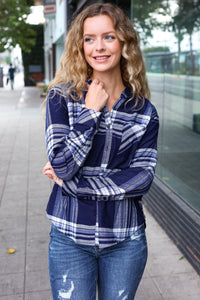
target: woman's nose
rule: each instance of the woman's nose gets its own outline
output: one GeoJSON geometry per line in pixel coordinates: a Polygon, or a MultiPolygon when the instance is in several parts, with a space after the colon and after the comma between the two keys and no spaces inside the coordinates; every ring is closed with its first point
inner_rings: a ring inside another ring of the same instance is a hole
{"type": "Polygon", "coordinates": [[[103,41],[100,37],[99,39],[97,39],[96,45],[96,49],[97,51],[101,51],[105,49],[105,46],[103,41]]]}

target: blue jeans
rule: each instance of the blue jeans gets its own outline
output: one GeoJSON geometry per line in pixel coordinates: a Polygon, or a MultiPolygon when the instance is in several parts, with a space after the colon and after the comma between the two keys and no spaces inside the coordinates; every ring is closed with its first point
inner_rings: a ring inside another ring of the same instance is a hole
{"type": "Polygon", "coordinates": [[[116,245],[103,249],[99,249],[98,247],[79,245],[59,231],[52,225],[50,236],[51,238],[49,248],[49,270],[53,299],[56,300],[64,300],[68,299],[75,300],[96,300],[96,288],[98,285],[98,300],[133,300],[145,267],[147,258],[147,246],[145,232],[143,227],[137,231],[131,237],[116,245]]]}

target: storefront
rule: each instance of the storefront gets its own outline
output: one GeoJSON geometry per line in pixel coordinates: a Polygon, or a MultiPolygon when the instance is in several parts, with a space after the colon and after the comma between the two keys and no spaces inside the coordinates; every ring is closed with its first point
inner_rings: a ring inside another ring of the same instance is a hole
{"type": "Polygon", "coordinates": [[[158,110],[160,118],[160,127],[158,145],[159,158],[156,173],[156,177],[149,193],[144,199],[147,207],[180,249],[196,270],[200,274],[200,31],[197,25],[200,20],[200,14],[196,15],[195,11],[200,11],[200,1],[187,1],[187,13],[184,17],[183,6],[176,4],[182,1],[168,1],[172,8],[176,3],[171,19],[174,23],[174,28],[177,28],[182,35],[178,37],[176,30],[173,37],[169,23],[162,32],[158,30],[154,32],[154,36],[148,46],[144,47],[144,55],[150,88],[151,88],[152,100],[158,110]],[[193,24],[192,30],[188,24],[193,24]],[[196,17],[196,23],[193,21],[196,17]],[[175,22],[177,19],[179,23],[175,22]],[[181,23],[178,14],[181,19],[181,23]]]}

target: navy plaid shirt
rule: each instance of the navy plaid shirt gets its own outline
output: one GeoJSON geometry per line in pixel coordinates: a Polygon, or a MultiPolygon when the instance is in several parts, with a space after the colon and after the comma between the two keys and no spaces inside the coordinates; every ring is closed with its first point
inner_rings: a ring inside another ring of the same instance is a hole
{"type": "Polygon", "coordinates": [[[146,98],[143,106],[139,108],[141,101],[135,109],[132,108],[135,100],[127,101],[132,95],[129,88],[125,89],[109,113],[107,106],[100,112],[85,108],[85,97],[87,90],[83,93],[81,101],[76,101],[66,94],[66,85],[59,85],[49,92],[46,109],[46,141],[49,160],[57,176],[64,180],[61,188],[55,183],[47,206],[47,215],[56,227],[77,243],[103,248],[117,243],[131,236],[139,227],[144,225],[145,221],[141,201],[143,195],[148,191],[153,180],[157,159],[157,139],[159,123],[158,117],[155,107],[146,98]]]}

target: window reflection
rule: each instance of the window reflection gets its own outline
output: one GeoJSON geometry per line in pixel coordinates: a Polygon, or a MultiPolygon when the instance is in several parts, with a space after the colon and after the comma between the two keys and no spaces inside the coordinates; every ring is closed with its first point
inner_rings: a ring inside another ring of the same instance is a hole
{"type": "Polygon", "coordinates": [[[175,45],[174,39],[170,39],[159,45],[155,45],[153,41],[159,40],[159,36],[154,35],[154,39],[151,39],[151,43],[144,47],[144,57],[150,86],[152,95],[152,101],[156,106],[160,115],[159,150],[159,163],[156,171],[157,175],[179,195],[190,205],[197,211],[200,212],[200,32],[199,28],[200,20],[200,1],[185,1],[176,1],[177,6],[173,16],[171,18],[171,23],[168,23],[163,34],[167,31],[171,32],[173,26],[173,34],[177,41],[175,45]]]}

